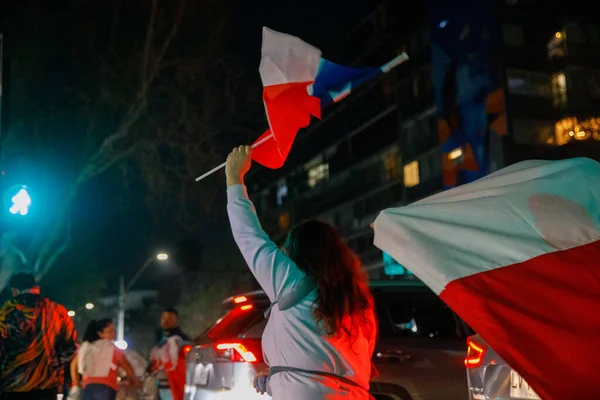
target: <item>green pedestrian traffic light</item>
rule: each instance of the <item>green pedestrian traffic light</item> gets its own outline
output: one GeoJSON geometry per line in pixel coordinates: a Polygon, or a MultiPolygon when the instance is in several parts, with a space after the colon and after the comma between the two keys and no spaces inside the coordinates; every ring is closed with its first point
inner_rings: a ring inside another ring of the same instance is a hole
{"type": "Polygon", "coordinates": [[[32,201],[27,189],[24,185],[13,189],[9,196],[9,212],[14,215],[19,215],[24,216],[28,214],[32,201]]]}

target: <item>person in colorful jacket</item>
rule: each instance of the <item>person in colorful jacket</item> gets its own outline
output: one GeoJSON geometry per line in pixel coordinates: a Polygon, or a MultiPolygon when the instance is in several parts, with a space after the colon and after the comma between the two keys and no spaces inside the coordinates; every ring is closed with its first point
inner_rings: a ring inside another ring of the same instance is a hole
{"type": "Polygon", "coordinates": [[[173,400],[183,400],[185,387],[186,374],[184,346],[190,342],[190,338],[179,328],[179,318],[178,311],[173,308],[166,308],[161,315],[161,327],[164,332],[163,336],[156,347],[153,349],[151,357],[152,359],[151,369],[155,371],[162,370],[166,372],[173,400]]]}
{"type": "Polygon", "coordinates": [[[10,278],[10,286],[13,298],[4,303],[0,311],[0,400],[18,399],[27,400],[55,400],[63,385],[65,366],[69,364],[76,351],[77,334],[73,322],[64,307],[42,296],[32,274],[28,273],[17,273],[10,278]]]}

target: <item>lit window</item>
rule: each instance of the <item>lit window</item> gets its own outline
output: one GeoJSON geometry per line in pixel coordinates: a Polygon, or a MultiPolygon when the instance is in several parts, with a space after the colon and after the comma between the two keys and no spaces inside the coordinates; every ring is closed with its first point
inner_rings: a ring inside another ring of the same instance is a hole
{"type": "Polygon", "coordinates": [[[448,155],[448,157],[450,160],[454,160],[460,158],[463,154],[462,148],[458,147],[450,152],[448,155]]]}
{"type": "Polygon", "coordinates": [[[321,182],[329,178],[329,164],[321,164],[316,166],[309,169],[308,174],[308,184],[311,188],[317,186],[321,182]]]}
{"type": "Polygon", "coordinates": [[[567,105],[567,83],[565,74],[561,72],[553,75],[552,78],[553,105],[556,107],[561,107],[567,105]]]}
{"type": "Polygon", "coordinates": [[[399,159],[397,151],[392,152],[388,153],[383,156],[383,160],[385,175],[386,180],[390,181],[395,179],[399,177],[400,167],[399,163],[399,159]]]}
{"type": "Polygon", "coordinates": [[[579,120],[573,117],[569,117],[557,122],[555,126],[556,140],[556,145],[562,145],[567,143],[573,139],[578,140],[587,140],[591,138],[600,142],[600,118],[591,118],[583,120],[579,120]]]}
{"type": "Polygon", "coordinates": [[[404,185],[407,187],[414,187],[420,183],[419,170],[419,165],[418,161],[414,161],[404,166],[404,185]]]}

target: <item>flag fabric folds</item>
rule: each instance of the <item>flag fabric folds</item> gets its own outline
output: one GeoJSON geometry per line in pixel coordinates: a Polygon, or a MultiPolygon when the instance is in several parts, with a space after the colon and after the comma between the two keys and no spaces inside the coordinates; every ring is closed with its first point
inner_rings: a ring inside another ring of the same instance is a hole
{"type": "Polygon", "coordinates": [[[269,168],[275,169],[282,166],[288,155],[296,135],[300,129],[308,126],[312,116],[320,118],[322,108],[345,97],[352,89],[383,72],[382,68],[352,68],[338,65],[322,58],[320,50],[296,37],[263,27],[262,57],[259,70],[264,89],[263,100],[268,121],[270,127],[254,144],[261,142],[253,151],[253,160],[269,168]],[[264,140],[269,136],[273,140],[264,140]]]}
{"type": "Polygon", "coordinates": [[[520,374],[543,399],[598,399],[600,374],[600,215],[600,164],[590,159],[577,158],[560,161],[528,161],[516,164],[474,182],[435,195],[405,207],[388,209],[381,212],[374,224],[376,245],[410,270],[429,286],[495,350],[512,368],[520,374]]]}

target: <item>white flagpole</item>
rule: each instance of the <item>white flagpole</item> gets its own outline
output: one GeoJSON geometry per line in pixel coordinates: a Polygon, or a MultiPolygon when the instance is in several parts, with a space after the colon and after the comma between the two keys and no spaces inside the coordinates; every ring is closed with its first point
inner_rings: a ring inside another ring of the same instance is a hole
{"type": "MultiPolygon", "coordinates": [[[[383,73],[387,73],[402,63],[409,59],[408,55],[403,52],[387,63],[380,67],[383,73]]],[[[197,182],[203,179],[226,166],[226,161],[205,173],[195,179],[197,182]]],[[[335,97],[334,104],[338,102],[349,95],[351,92],[351,88],[347,88],[335,97]]],[[[259,146],[274,137],[272,133],[271,134],[253,144],[251,149],[253,149],[259,146]]],[[[312,89],[312,85],[308,87],[309,93],[312,89]]]]}
{"type": "MultiPolygon", "coordinates": [[[[225,167],[226,166],[226,162],[225,162],[214,168],[200,176],[195,179],[196,181],[197,182],[201,180],[215,172],[225,167]]],[[[269,140],[273,137],[273,136],[272,132],[271,134],[258,141],[251,146],[252,150],[253,149],[257,147],[265,142],[269,140]]]]}

